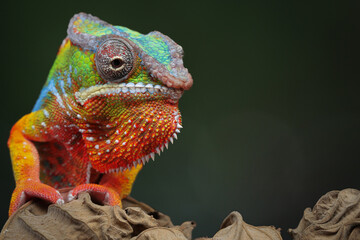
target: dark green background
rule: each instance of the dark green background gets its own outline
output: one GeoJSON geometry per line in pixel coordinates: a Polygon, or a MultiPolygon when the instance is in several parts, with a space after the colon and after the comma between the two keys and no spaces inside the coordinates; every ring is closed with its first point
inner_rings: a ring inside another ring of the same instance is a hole
{"type": "Polygon", "coordinates": [[[359,189],[360,173],[360,101],[359,96],[360,18],[358,1],[215,1],[58,1],[37,3],[33,1],[2,4],[1,23],[1,64],[0,99],[1,105],[0,152],[1,156],[0,183],[2,190],[0,214],[2,225],[6,220],[8,204],[14,185],[6,142],[12,125],[22,116],[31,111],[52,64],[59,46],[66,35],[67,24],[73,14],[82,11],[91,13],[113,24],[126,26],[143,33],[158,30],[171,37],[185,49],[185,64],[194,77],[194,86],[180,101],[184,128],[175,144],[153,163],[148,164],[141,172],[134,186],[133,196],[170,215],[176,224],[186,220],[195,220],[198,224],[194,236],[212,236],[217,230],[222,220],[233,210],[239,211],[247,222],[254,225],[274,225],[283,229],[283,234],[287,240],[286,228],[296,227],[306,207],[312,207],[319,197],[331,190],[350,187],[359,189]]]}

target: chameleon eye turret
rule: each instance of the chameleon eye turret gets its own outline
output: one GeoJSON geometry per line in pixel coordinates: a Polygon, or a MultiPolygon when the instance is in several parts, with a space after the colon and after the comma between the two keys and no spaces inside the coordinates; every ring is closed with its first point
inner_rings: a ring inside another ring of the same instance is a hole
{"type": "Polygon", "coordinates": [[[102,42],[97,50],[95,58],[96,65],[99,75],[105,80],[111,82],[120,82],[127,78],[131,72],[133,68],[134,62],[134,56],[132,48],[126,41],[119,38],[112,38],[106,40],[102,42]]]}

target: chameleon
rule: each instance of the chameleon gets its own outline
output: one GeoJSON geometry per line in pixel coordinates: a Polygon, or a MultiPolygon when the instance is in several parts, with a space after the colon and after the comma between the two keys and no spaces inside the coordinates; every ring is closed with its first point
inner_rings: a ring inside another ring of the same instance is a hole
{"type": "Polygon", "coordinates": [[[145,35],[121,26],[114,26],[90,14],[78,13],[73,16],[68,24],[67,35],[60,47],[50,72],[32,111],[17,121],[11,130],[8,142],[16,186],[11,197],[9,212],[10,217],[21,206],[31,199],[38,198],[50,203],[61,204],[72,200],[83,192],[88,192],[95,201],[107,205],[121,205],[121,200],[130,194],[135,178],[145,163],[152,159],[177,138],[183,125],[178,103],[184,92],[192,87],[193,78],[183,63],[183,49],[169,37],[157,31],[153,31],[145,35]],[[60,194],[59,189],[72,189],[65,195],[60,194]]]}

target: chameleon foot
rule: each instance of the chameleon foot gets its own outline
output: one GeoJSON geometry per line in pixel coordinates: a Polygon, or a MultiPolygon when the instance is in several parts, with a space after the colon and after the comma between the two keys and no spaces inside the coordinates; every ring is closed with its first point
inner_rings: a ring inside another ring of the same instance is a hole
{"type": "Polygon", "coordinates": [[[47,185],[40,182],[29,179],[23,182],[16,187],[12,195],[9,211],[9,217],[19,208],[25,203],[31,199],[36,198],[44,200],[51,203],[63,204],[64,201],[60,193],[55,189],[47,185]]]}
{"type": "Polygon", "coordinates": [[[84,192],[88,192],[94,201],[101,203],[105,205],[110,205],[112,206],[117,205],[121,206],[121,200],[118,193],[112,189],[101,185],[95,184],[83,184],[76,187],[68,193],[67,200],[71,201],[77,197],[80,193],[84,192]]]}

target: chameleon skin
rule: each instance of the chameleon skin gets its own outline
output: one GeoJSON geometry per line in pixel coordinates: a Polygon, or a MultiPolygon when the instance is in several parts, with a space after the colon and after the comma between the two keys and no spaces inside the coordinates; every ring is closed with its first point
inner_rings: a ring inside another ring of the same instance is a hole
{"type": "Polygon", "coordinates": [[[89,14],[81,13],[75,15],[70,21],[66,37],[59,49],[56,59],[32,112],[21,118],[13,127],[8,141],[16,185],[11,199],[9,216],[29,199],[39,198],[55,204],[73,200],[81,192],[89,192],[92,197],[99,202],[111,205],[121,205],[121,199],[129,194],[136,176],[143,165],[171,143],[182,128],[178,102],[184,91],[190,89],[193,81],[182,61],[183,49],[168,37],[158,32],[154,32],[144,35],[124,27],[113,26],[89,14]],[[65,187],[73,188],[64,199],[56,189],[65,187]]]}

